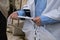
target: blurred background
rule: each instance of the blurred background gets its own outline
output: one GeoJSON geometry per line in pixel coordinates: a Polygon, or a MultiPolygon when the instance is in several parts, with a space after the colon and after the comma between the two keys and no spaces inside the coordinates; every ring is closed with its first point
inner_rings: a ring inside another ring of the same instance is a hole
{"type": "Polygon", "coordinates": [[[6,32],[7,34],[8,40],[26,40],[24,32],[21,31],[23,30],[21,30],[23,26],[24,22],[24,20],[17,19],[19,20],[12,19],[8,19],[9,15],[13,12],[21,9],[24,4],[26,4],[27,0],[0,0],[0,9],[1,13],[5,16],[7,20],[11,20],[8,22],[8,21],[6,22],[11,24],[7,24],[7,28],[6,32]]]}

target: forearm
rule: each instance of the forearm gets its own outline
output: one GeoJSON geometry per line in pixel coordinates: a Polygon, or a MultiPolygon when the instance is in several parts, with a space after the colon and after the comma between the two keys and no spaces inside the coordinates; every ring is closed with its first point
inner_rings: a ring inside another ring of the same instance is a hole
{"type": "Polygon", "coordinates": [[[40,16],[41,22],[42,25],[51,24],[60,22],[60,21],[55,20],[45,16],[40,16]]]}

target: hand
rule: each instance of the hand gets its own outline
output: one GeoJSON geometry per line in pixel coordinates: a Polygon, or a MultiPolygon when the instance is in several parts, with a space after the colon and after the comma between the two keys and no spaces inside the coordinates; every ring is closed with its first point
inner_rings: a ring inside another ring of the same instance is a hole
{"type": "Polygon", "coordinates": [[[13,12],[9,17],[13,19],[18,19],[18,15],[17,12],[13,12]]]}
{"type": "Polygon", "coordinates": [[[41,24],[41,22],[40,17],[36,17],[32,20],[38,25],[36,26],[40,26],[41,24]]]}

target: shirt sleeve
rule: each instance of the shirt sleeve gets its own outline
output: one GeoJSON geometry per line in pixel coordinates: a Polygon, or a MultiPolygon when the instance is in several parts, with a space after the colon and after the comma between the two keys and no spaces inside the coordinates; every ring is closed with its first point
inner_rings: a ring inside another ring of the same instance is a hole
{"type": "Polygon", "coordinates": [[[44,25],[56,23],[60,22],[60,21],[52,19],[48,17],[44,16],[40,16],[42,26],[43,25],[44,25]]]}
{"type": "Polygon", "coordinates": [[[17,10],[18,16],[24,16],[25,14],[26,13],[22,10],[19,10],[18,12],[17,10]]]}

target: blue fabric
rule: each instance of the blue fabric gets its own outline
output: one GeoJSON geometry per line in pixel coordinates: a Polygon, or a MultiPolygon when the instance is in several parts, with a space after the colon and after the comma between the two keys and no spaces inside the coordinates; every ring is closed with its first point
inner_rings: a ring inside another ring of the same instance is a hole
{"type": "Polygon", "coordinates": [[[43,25],[51,24],[58,23],[60,22],[60,21],[55,20],[45,16],[40,16],[42,26],[43,25]]]}
{"type": "MultiPolygon", "coordinates": [[[[41,15],[45,8],[46,8],[47,0],[36,0],[35,3],[35,7],[36,11],[35,9],[36,16],[39,16],[41,20],[41,24],[43,25],[47,24],[51,24],[60,22],[60,21],[55,20],[48,17],[44,16],[41,15]]],[[[20,11],[17,11],[19,16],[24,16],[24,14],[25,14],[23,10],[18,10],[20,11]]]]}
{"type": "Polygon", "coordinates": [[[18,12],[18,16],[24,16],[25,14],[26,13],[22,10],[18,10],[20,11],[16,11],[18,12]]]}
{"type": "Polygon", "coordinates": [[[44,16],[41,15],[45,8],[46,8],[47,0],[36,0],[35,3],[36,5],[35,10],[36,8],[35,12],[36,16],[40,16],[41,22],[42,25],[53,24],[54,23],[58,23],[59,21],[52,19],[48,17],[44,16]]]}
{"type": "Polygon", "coordinates": [[[36,15],[34,16],[40,16],[46,7],[47,1],[48,0],[36,0],[35,4],[36,2],[35,13],[36,15]]]}

